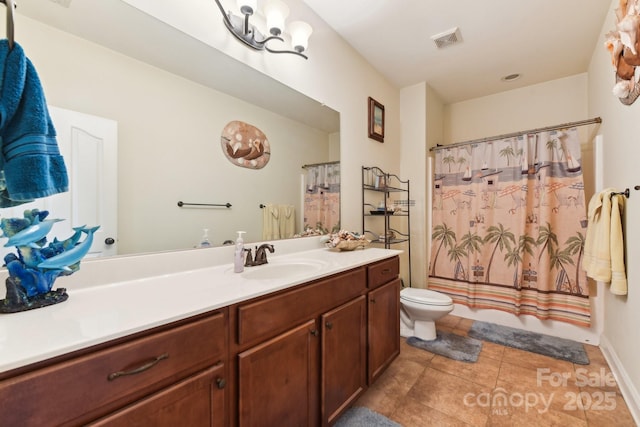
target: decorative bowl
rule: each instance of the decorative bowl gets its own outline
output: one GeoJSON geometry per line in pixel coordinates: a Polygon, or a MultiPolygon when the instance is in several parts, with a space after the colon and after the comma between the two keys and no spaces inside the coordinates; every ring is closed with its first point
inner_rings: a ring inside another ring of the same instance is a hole
{"type": "Polygon", "coordinates": [[[337,245],[331,248],[338,251],[352,251],[360,248],[364,249],[368,244],[369,246],[370,241],[365,239],[360,240],[344,240],[340,241],[337,245]]]}
{"type": "Polygon", "coordinates": [[[351,251],[360,248],[364,248],[371,242],[362,235],[344,230],[341,230],[337,233],[329,235],[329,238],[326,244],[331,250],[340,251],[351,251]]]}

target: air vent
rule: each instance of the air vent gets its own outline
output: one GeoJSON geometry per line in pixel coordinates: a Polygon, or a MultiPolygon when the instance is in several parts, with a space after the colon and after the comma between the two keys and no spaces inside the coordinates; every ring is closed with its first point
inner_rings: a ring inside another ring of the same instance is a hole
{"type": "Polygon", "coordinates": [[[460,31],[458,27],[455,27],[442,33],[431,36],[431,38],[435,43],[437,48],[440,49],[462,42],[462,39],[460,31]]]}
{"type": "Polygon", "coordinates": [[[69,7],[72,0],[49,0],[66,8],[68,8],[69,7]]]}

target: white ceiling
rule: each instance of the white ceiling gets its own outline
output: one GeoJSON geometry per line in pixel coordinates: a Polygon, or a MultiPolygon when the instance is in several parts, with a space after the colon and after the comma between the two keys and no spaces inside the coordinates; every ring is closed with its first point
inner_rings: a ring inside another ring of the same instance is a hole
{"type": "MultiPolygon", "coordinates": [[[[606,0],[350,0],[303,0],[311,8],[396,87],[400,88],[426,81],[448,103],[474,98],[529,85],[586,72],[595,46],[604,44],[598,37],[611,2],[606,0]],[[459,27],[463,43],[438,50],[430,37],[455,27],[459,27]],[[507,83],[501,81],[501,77],[513,73],[522,73],[521,79],[507,83]]],[[[312,55],[313,34],[309,42],[312,55]]]]}

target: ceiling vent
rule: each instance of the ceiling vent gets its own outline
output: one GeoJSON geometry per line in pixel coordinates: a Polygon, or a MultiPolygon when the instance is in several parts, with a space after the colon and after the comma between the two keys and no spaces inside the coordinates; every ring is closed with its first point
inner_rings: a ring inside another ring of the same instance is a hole
{"type": "Polygon", "coordinates": [[[72,0],[51,0],[51,1],[60,5],[66,8],[68,8],[69,7],[72,0]]]}
{"type": "Polygon", "coordinates": [[[462,42],[462,38],[458,27],[454,27],[454,28],[438,34],[431,36],[431,38],[435,43],[437,48],[440,49],[462,42]]]}

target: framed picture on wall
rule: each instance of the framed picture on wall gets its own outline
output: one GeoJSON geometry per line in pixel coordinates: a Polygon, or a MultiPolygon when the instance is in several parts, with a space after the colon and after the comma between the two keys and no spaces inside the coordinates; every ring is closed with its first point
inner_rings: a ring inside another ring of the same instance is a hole
{"type": "Polygon", "coordinates": [[[380,142],[384,142],[384,138],[385,114],[384,106],[372,98],[370,96],[368,99],[368,134],[369,138],[376,140],[380,142]]]}

